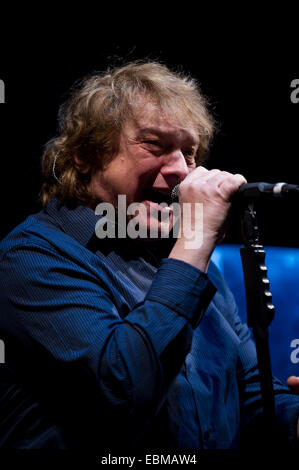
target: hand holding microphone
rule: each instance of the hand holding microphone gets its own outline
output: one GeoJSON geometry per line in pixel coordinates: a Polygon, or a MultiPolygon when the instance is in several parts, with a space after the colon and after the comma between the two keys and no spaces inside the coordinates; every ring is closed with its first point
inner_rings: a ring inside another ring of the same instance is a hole
{"type": "Polygon", "coordinates": [[[192,264],[202,270],[207,271],[210,258],[214,249],[217,244],[225,235],[225,224],[231,205],[231,200],[234,193],[238,190],[240,186],[246,183],[246,179],[241,174],[234,174],[216,169],[208,170],[203,167],[196,167],[180,184],[178,190],[178,197],[182,208],[181,215],[181,225],[190,224],[191,229],[196,226],[197,220],[201,215],[198,211],[194,210],[188,211],[184,210],[184,202],[195,207],[195,203],[202,203],[203,214],[202,233],[202,243],[197,249],[186,249],[186,240],[184,240],[184,234],[179,238],[170,254],[170,256],[192,264]]]}
{"type": "MultiPolygon", "coordinates": [[[[261,199],[268,199],[274,197],[281,197],[294,196],[299,195],[299,185],[289,184],[282,182],[276,183],[256,182],[250,183],[242,184],[239,188],[233,195],[233,199],[240,201],[245,201],[261,199]]],[[[176,185],[173,189],[171,195],[173,201],[178,200],[179,185],[176,185]]]]}

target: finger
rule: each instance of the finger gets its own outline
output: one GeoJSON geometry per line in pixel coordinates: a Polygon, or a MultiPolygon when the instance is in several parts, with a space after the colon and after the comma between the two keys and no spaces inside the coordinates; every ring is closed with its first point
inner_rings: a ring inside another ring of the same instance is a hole
{"type": "Polygon", "coordinates": [[[194,181],[196,181],[200,182],[209,180],[215,173],[219,173],[221,171],[217,169],[209,170],[208,171],[205,167],[201,166],[202,167],[198,167],[188,175],[184,181],[185,182],[189,181],[188,182],[190,183],[194,181]]]}
{"type": "Polygon", "coordinates": [[[234,193],[244,184],[247,182],[243,175],[237,174],[233,175],[231,175],[221,181],[218,186],[221,193],[226,200],[229,201],[234,193]]]}
{"type": "Polygon", "coordinates": [[[224,171],[219,171],[212,174],[207,182],[206,186],[202,187],[202,190],[211,194],[214,193],[219,196],[226,201],[228,201],[232,193],[238,189],[238,187],[246,181],[244,177],[238,174],[234,175],[228,172],[224,171]]]}
{"type": "Polygon", "coordinates": [[[203,178],[205,182],[208,182],[216,178],[222,173],[222,171],[218,169],[211,169],[207,174],[203,175],[203,178]]]}
{"type": "Polygon", "coordinates": [[[231,177],[233,175],[230,173],[225,171],[215,170],[216,171],[212,173],[212,170],[209,179],[207,179],[207,183],[208,181],[211,187],[212,186],[219,187],[222,182],[226,179],[231,177]]]}
{"type": "Polygon", "coordinates": [[[299,393],[299,377],[293,376],[291,376],[287,379],[287,383],[290,388],[296,392],[299,393]]]}
{"type": "Polygon", "coordinates": [[[179,195],[186,188],[189,192],[193,188],[194,191],[197,192],[202,189],[201,188],[203,184],[204,185],[215,175],[221,172],[217,169],[209,170],[203,167],[198,167],[192,172],[180,183],[179,188],[179,195]]]}

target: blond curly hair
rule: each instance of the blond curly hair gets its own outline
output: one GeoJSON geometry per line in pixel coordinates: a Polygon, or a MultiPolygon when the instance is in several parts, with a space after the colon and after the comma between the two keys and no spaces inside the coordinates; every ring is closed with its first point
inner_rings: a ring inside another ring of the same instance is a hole
{"type": "Polygon", "coordinates": [[[171,71],[167,66],[157,62],[134,61],[120,67],[111,68],[104,72],[94,74],[82,80],[73,87],[70,97],[60,108],[58,116],[59,128],[59,135],[52,139],[46,144],[42,159],[42,167],[43,183],[40,194],[42,205],[46,204],[52,196],[68,202],[88,204],[91,200],[90,187],[90,174],[81,174],[75,166],[74,157],[94,168],[96,166],[102,168],[110,162],[117,153],[122,126],[127,119],[134,116],[137,108],[135,104],[142,95],[147,97],[166,115],[185,123],[189,122],[199,134],[199,147],[197,153],[197,161],[201,163],[208,153],[214,129],[214,119],[208,110],[206,98],[201,94],[198,84],[194,79],[180,72],[171,71]]]}

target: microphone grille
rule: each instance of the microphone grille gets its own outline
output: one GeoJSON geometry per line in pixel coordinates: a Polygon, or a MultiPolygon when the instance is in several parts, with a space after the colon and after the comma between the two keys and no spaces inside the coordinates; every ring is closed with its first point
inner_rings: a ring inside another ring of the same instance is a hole
{"type": "Polygon", "coordinates": [[[178,184],[172,189],[171,194],[171,198],[172,202],[178,201],[179,184],[178,184]]]}

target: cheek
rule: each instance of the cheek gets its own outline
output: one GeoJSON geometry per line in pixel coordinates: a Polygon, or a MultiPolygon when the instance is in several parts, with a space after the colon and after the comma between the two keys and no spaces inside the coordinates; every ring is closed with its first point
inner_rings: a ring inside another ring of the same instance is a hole
{"type": "Polygon", "coordinates": [[[112,162],[105,172],[105,179],[108,184],[110,183],[114,193],[127,194],[131,200],[132,199],[141,197],[142,190],[146,187],[151,186],[159,173],[162,163],[157,157],[149,156],[141,152],[140,152],[132,158],[122,156],[112,162]]]}
{"type": "Polygon", "coordinates": [[[135,168],[136,173],[138,173],[138,177],[142,183],[142,181],[147,182],[147,184],[152,184],[155,180],[156,178],[159,174],[163,165],[163,160],[156,157],[152,157],[144,160],[138,165],[135,168]]]}
{"type": "Polygon", "coordinates": [[[103,174],[103,176],[108,184],[110,184],[112,188],[119,190],[121,188],[125,188],[130,186],[132,180],[131,176],[133,171],[128,162],[122,159],[120,159],[112,162],[110,166],[106,170],[103,174]]]}

